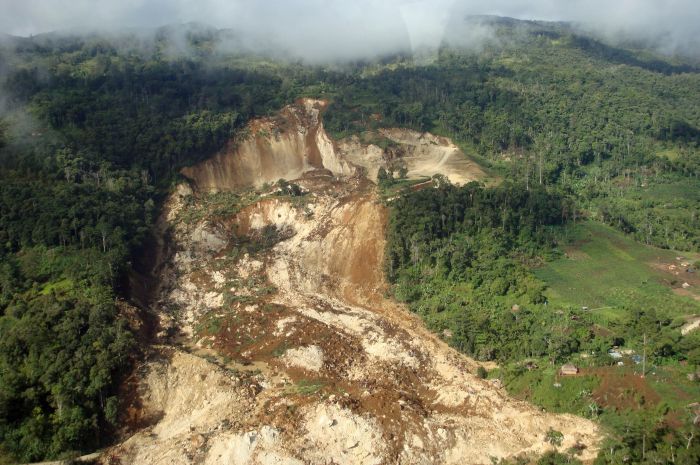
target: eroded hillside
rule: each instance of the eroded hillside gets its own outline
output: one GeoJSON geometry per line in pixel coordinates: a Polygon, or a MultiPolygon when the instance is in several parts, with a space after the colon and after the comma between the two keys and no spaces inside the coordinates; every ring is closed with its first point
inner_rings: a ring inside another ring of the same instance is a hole
{"type": "MultiPolygon", "coordinates": [[[[351,140],[334,143],[324,132],[321,118],[324,102],[307,100],[284,109],[278,117],[251,122],[249,136],[213,159],[184,171],[193,186],[182,184],[169,199],[160,222],[164,248],[159,297],[153,308],[160,320],[159,346],[140,370],[129,415],[132,424],[144,426],[130,438],[104,455],[104,463],[175,464],[433,464],[490,464],[492,459],[525,454],[540,454],[552,447],[544,438],[549,429],[563,432],[562,450],[578,446],[583,460],[595,458],[601,434],[596,424],[574,416],[549,414],[508,397],[497,383],[476,377],[478,363],[456,352],[424,328],[420,320],[388,298],[382,270],[387,212],[367,174],[392,161],[386,151],[351,140]],[[273,189],[245,190],[281,179],[293,180],[299,189],[290,194],[273,189]]],[[[384,134],[396,142],[410,177],[444,174],[458,184],[478,177],[481,173],[449,140],[395,129],[384,134]]]]}
{"type": "Polygon", "coordinates": [[[238,140],[231,142],[223,152],[200,164],[183,170],[183,174],[190,179],[198,189],[203,191],[218,190],[228,190],[250,186],[261,186],[266,183],[275,182],[281,178],[296,179],[306,172],[315,169],[327,169],[339,175],[350,175],[356,170],[346,161],[338,157],[334,145],[324,130],[320,116],[325,106],[325,102],[307,99],[296,105],[287,106],[274,117],[259,119],[250,123],[244,136],[238,140]]]}

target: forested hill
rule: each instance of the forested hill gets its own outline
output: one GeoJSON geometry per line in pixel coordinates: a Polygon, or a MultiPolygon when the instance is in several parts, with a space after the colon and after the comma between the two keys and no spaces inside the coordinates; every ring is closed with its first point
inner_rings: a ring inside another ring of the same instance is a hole
{"type": "MultiPolygon", "coordinates": [[[[479,42],[443,47],[418,59],[403,54],[367,62],[307,66],[293,58],[284,60],[243,49],[233,33],[195,25],[101,36],[48,34],[29,38],[0,38],[0,361],[0,442],[7,457],[28,461],[88,450],[107,442],[117,420],[118,401],[115,387],[136,352],[134,338],[116,301],[133,257],[152,226],[162,197],[177,178],[180,168],[209,156],[237,136],[251,117],[267,115],[302,95],[330,100],[325,126],[335,137],[362,134],[380,127],[409,127],[452,137],[461,148],[500,174],[527,187],[538,184],[577,204],[575,211],[612,225],[640,241],[673,249],[696,250],[700,247],[700,179],[700,74],[692,61],[660,56],[649,50],[618,48],[575,31],[568,25],[473,17],[487,32],[479,42]]],[[[452,24],[448,38],[471,25],[452,24]]]]}

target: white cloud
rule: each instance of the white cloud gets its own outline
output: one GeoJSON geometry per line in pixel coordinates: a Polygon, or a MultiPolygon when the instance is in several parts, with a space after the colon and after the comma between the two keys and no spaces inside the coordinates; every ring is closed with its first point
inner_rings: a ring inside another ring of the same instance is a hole
{"type": "Polygon", "coordinates": [[[310,57],[321,59],[328,57],[356,57],[398,50],[410,44],[415,46],[439,43],[447,21],[466,14],[493,14],[524,19],[562,20],[578,22],[613,37],[622,35],[659,41],[665,51],[690,50],[698,54],[700,14],[700,0],[492,0],[488,2],[473,0],[73,0],[0,0],[0,31],[17,35],[27,35],[56,30],[101,30],[128,27],[151,27],[174,23],[197,21],[219,27],[233,28],[252,37],[262,37],[285,45],[294,50],[302,50],[310,57]]]}

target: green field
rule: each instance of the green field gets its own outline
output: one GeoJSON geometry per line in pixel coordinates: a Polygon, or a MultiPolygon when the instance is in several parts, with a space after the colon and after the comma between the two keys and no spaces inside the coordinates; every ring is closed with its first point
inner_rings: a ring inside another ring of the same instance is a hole
{"type": "Polygon", "coordinates": [[[629,194],[629,197],[643,200],[652,201],[657,204],[675,203],[682,202],[693,202],[700,201],[700,180],[687,178],[664,182],[651,184],[646,187],[637,187],[632,189],[629,194]]]}
{"type": "Polygon", "coordinates": [[[650,247],[635,241],[629,236],[601,223],[585,222],[565,230],[566,237],[560,238],[561,257],[535,270],[535,274],[547,284],[548,309],[567,309],[579,316],[575,323],[590,329],[604,344],[597,347],[583,345],[566,360],[579,368],[579,375],[567,377],[558,375],[559,366],[544,358],[534,360],[539,367],[528,372],[523,361],[507,364],[489,375],[501,378],[511,394],[553,412],[570,412],[597,420],[611,438],[622,439],[612,463],[621,463],[629,454],[636,454],[635,463],[645,463],[641,458],[645,445],[638,438],[653,430],[658,434],[676,434],[675,445],[678,451],[685,448],[686,432],[692,431],[693,403],[700,397],[700,384],[688,377],[699,368],[694,350],[699,334],[693,332],[683,337],[678,330],[683,316],[700,313],[700,302],[691,295],[678,295],[673,291],[688,280],[693,284],[689,291],[697,295],[700,281],[696,273],[687,273],[681,263],[698,261],[698,255],[650,247]],[[607,356],[607,350],[615,344],[642,355],[642,332],[645,336],[647,360],[645,376],[640,376],[642,367],[626,356],[620,363],[607,356]],[[648,317],[651,325],[641,323],[648,317]],[[666,352],[664,345],[674,348],[666,352]]]}
{"type": "Polygon", "coordinates": [[[604,321],[609,321],[618,317],[620,309],[632,307],[653,308],[670,316],[686,315],[700,312],[700,302],[689,297],[676,295],[671,289],[683,282],[685,271],[676,276],[659,268],[662,264],[678,263],[679,256],[695,261],[697,256],[646,246],[633,241],[622,233],[600,223],[588,222],[576,226],[569,234],[568,244],[563,246],[565,256],[549,263],[535,271],[536,275],[550,286],[547,292],[550,304],[587,307],[604,321]]]}
{"type": "Polygon", "coordinates": [[[592,401],[591,394],[600,384],[600,380],[594,376],[581,376],[563,377],[558,375],[558,366],[548,365],[543,365],[542,368],[531,371],[522,371],[522,373],[511,373],[506,369],[492,374],[504,379],[507,388],[510,393],[521,399],[525,399],[551,412],[565,413],[563,412],[573,413],[583,416],[589,416],[589,406],[592,401]]]}

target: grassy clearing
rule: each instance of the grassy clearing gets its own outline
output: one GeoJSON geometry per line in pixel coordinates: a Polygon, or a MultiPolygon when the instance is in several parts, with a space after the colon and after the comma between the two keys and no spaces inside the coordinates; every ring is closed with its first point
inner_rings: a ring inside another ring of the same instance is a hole
{"type": "Polygon", "coordinates": [[[700,397],[700,385],[696,382],[690,381],[686,375],[692,371],[690,367],[677,364],[654,367],[646,379],[653,390],[659,394],[659,395],[670,409],[680,411],[684,410],[688,404],[697,401],[700,397]]]}
{"type": "Polygon", "coordinates": [[[558,366],[549,366],[531,371],[517,370],[503,373],[507,389],[512,394],[521,399],[527,400],[551,412],[563,413],[570,412],[589,417],[594,416],[595,412],[590,407],[594,402],[592,395],[593,391],[598,387],[600,380],[594,376],[581,375],[573,376],[559,376],[558,371],[558,366]]]}
{"type": "MultiPolygon", "coordinates": [[[[564,248],[565,256],[534,271],[549,287],[546,292],[550,307],[590,307],[581,317],[611,335],[623,333],[622,329],[640,323],[632,320],[630,309],[655,310],[657,315],[671,318],[700,312],[700,302],[673,293],[672,288],[678,286],[684,275],[676,276],[661,264],[679,264],[678,256],[690,261],[698,260],[695,255],[650,247],[636,242],[626,235],[600,223],[586,222],[568,230],[564,248]]],[[[598,419],[604,425],[619,433],[628,429],[630,424],[660,421],[679,428],[688,423],[688,405],[700,398],[700,384],[689,380],[687,375],[694,371],[692,364],[672,357],[663,358],[652,354],[660,345],[651,337],[646,377],[639,376],[641,367],[625,357],[623,366],[619,366],[606,356],[603,348],[597,349],[599,357],[571,360],[582,369],[578,376],[558,377],[554,367],[541,360],[539,369],[529,372],[508,367],[500,375],[509,391],[520,398],[528,400],[551,411],[566,411],[598,419]]],[[[667,338],[680,340],[680,334],[674,333],[672,324],[665,332],[667,338]]],[[[639,341],[629,339],[625,344],[641,353],[639,341]]]]}
{"type": "Polygon", "coordinates": [[[596,367],[598,366],[583,367],[577,376],[559,376],[557,366],[552,366],[541,360],[540,368],[527,372],[520,364],[512,364],[493,372],[489,376],[502,378],[509,393],[517,398],[533,403],[549,412],[572,413],[588,418],[599,420],[603,426],[611,428],[610,432],[623,430],[632,417],[640,421],[645,418],[663,419],[673,427],[679,427],[686,423],[690,412],[687,406],[700,397],[700,385],[687,379],[686,374],[690,371],[690,367],[678,364],[650,367],[645,378],[639,377],[639,365],[633,365],[596,367]]]}
{"type": "Polygon", "coordinates": [[[52,281],[48,283],[43,286],[40,292],[41,295],[48,295],[53,292],[58,293],[72,289],[74,286],[74,281],[71,279],[65,278],[58,281],[52,281]]]}
{"type": "Polygon", "coordinates": [[[195,332],[199,337],[208,336],[214,336],[219,334],[222,329],[222,326],[224,322],[223,316],[215,313],[211,312],[202,317],[198,323],[195,328],[195,332]]]}
{"type": "Polygon", "coordinates": [[[605,323],[618,318],[622,308],[630,307],[653,308],[673,316],[700,313],[700,303],[689,298],[676,295],[671,290],[675,276],[653,267],[654,263],[675,263],[677,253],[640,244],[611,228],[599,223],[587,222],[573,228],[568,239],[571,244],[565,247],[566,256],[554,261],[535,271],[536,275],[549,285],[547,293],[550,303],[580,307],[588,307],[605,323]]]}
{"type": "Polygon", "coordinates": [[[314,380],[302,379],[297,382],[292,386],[288,390],[289,393],[301,395],[308,396],[314,395],[324,388],[325,384],[322,380],[314,380]]]}
{"type": "Polygon", "coordinates": [[[679,158],[680,155],[677,149],[673,148],[669,148],[671,149],[662,149],[658,151],[657,151],[656,155],[660,157],[664,157],[668,159],[669,160],[673,161],[679,158]]]}
{"type": "Polygon", "coordinates": [[[380,185],[380,194],[383,199],[393,198],[412,188],[414,186],[429,182],[431,178],[424,176],[416,179],[415,178],[395,179],[389,183],[387,183],[380,185]]]}
{"type": "Polygon", "coordinates": [[[700,180],[688,178],[662,183],[654,183],[646,187],[639,187],[633,188],[630,192],[630,197],[642,200],[649,200],[656,204],[661,204],[669,202],[674,203],[683,203],[691,201],[694,202],[700,201],[700,180]]]}
{"type": "Polygon", "coordinates": [[[254,203],[260,198],[259,194],[251,190],[243,190],[239,191],[228,191],[198,194],[198,199],[191,195],[185,199],[187,208],[182,209],[178,216],[178,221],[188,224],[194,224],[203,219],[228,218],[238,213],[245,207],[254,203]]]}

